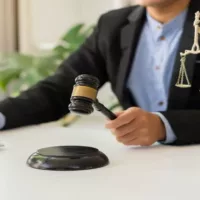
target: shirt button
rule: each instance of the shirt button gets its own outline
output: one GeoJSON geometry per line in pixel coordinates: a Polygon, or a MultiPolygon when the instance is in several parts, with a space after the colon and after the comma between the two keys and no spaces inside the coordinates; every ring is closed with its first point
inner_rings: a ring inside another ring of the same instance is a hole
{"type": "Polygon", "coordinates": [[[163,36],[161,36],[160,39],[162,41],[166,40],[167,39],[163,36]]]}
{"type": "Polygon", "coordinates": [[[160,67],[158,66],[155,67],[156,70],[160,70],[160,67]]]}
{"type": "Polygon", "coordinates": [[[164,104],[164,102],[162,101],[158,103],[159,106],[163,106],[164,104]]]}

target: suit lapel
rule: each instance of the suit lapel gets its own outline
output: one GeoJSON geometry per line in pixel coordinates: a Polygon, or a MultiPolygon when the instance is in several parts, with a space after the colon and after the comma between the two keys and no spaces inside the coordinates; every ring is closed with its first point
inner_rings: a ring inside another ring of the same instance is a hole
{"type": "Polygon", "coordinates": [[[124,107],[126,108],[132,105],[134,103],[132,102],[131,101],[131,96],[129,92],[126,88],[126,82],[129,71],[131,67],[131,62],[133,58],[136,48],[140,33],[143,26],[145,10],[143,7],[137,7],[129,17],[129,23],[122,29],[121,34],[120,42],[121,50],[121,57],[119,69],[117,79],[116,88],[116,92],[123,103],[124,107]]]}
{"type": "MultiPolygon", "coordinates": [[[[168,109],[182,109],[186,106],[191,90],[191,88],[184,88],[184,89],[176,87],[175,85],[177,81],[180,69],[180,61],[181,57],[180,56],[180,52],[185,52],[185,50],[191,50],[194,40],[194,26],[193,28],[194,15],[196,11],[197,6],[196,8],[194,1],[190,1],[192,2],[189,8],[187,18],[185,23],[184,30],[181,40],[179,48],[177,55],[177,58],[175,64],[171,82],[169,97],[169,102],[168,109]]],[[[192,84],[192,81],[194,73],[195,63],[197,55],[188,55],[186,59],[186,69],[190,83],[192,84]]]]}

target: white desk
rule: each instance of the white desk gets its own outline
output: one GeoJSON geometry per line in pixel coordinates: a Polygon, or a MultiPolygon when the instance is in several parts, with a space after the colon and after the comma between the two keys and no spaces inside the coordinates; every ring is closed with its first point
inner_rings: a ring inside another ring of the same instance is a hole
{"type": "Polygon", "coordinates": [[[199,188],[200,180],[200,146],[183,147],[156,146],[148,148],[128,148],[118,143],[109,131],[104,129],[104,120],[99,117],[99,123],[95,122],[94,118],[90,117],[89,119],[80,121],[71,127],[67,128],[60,127],[57,123],[43,125],[9,131],[6,133],[0,134],[0,138],[6,142],[6,148],[0,150],[0,200],[59,200],[63,199],[68,200],[128,200],[132,199],[137,200],[195,200],[200,198],[199,188]],[[26,164],[27,158],[39,148],[58,145],[82,145],[93,146],[104,152],[110,158],[110,164],[106,167],[94,170],[73,172],[65,172],[43,171],[30,168],[26,164]],[[90,130],[89,124],[92,125],[90,130]]]}

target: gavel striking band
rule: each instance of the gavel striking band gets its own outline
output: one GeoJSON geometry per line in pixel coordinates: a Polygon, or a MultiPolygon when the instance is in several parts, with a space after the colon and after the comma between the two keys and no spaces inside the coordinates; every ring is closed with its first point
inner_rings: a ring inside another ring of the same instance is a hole
{"type": "Polygon", "coordinates": [[[74,86],[72,96],[80,96],[88,98],[93,100],[94,101],[95,101],[97,94],[97,90],[94,89],[86,86],[74,86]]]}
{"type": "Polygon", "coordinates": [[[109,110],[102,104],[98,101],[97,97],[98,89],[100,85],[100,84],[99,80],[95,77],[90,75],[84,74],[83,75],[79,75],[75,80],[76,85],[75,83],[73,90],[71,98],[71,103],[69,106],[69,110],[74,113],[81,114],[87,114],[85,115],[91,114],[94,110],[92,105],[94,104],[94,106],[96,109],[97,110],[104,114],[105,116],[112,120],[116,119],[116,115],[109,110]]]}

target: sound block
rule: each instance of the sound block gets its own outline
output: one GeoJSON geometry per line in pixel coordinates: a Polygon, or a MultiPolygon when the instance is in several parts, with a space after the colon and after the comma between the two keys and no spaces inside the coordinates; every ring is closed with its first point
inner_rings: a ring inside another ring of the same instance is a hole
{"type": "Polygon", "coordinates": [[[56,147],[50,147],[37,150],[38,151],[34,153],[28,158],[27,162],[28,166],[29,166],[36,169],[45,170],[67,171],[84,170],[86,170],[98,168],[108,165],[109,161],[109,160],[106,155],[98,150],[98,149],[90,147],[78,146],[58,146],[56,147]]]}

